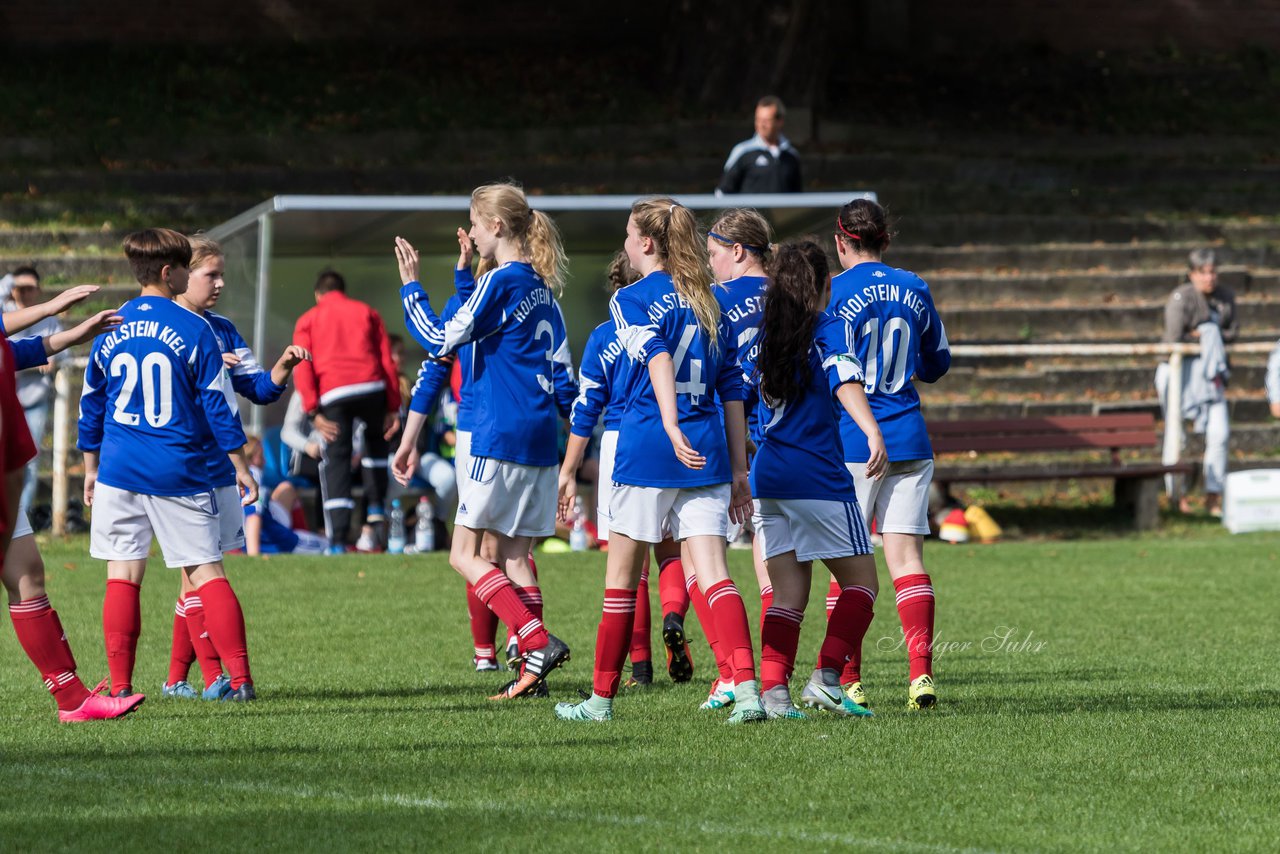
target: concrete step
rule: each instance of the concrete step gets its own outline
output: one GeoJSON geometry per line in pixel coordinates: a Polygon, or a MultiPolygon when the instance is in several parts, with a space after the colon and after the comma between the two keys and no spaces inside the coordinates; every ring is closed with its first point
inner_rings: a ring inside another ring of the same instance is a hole
{"type": "Polygon", "coordinates": [[[1229,245],[1263,242],[1280,242],[1280,223],[1259,218],[1222,220],[1147,217],[1106,217],[1064,214],[1050,215],[961,215],[942,213],[927,216],[910,213],[894,218],[893,227],[899,235],[898,248],[914,246],[956,246],[980,244],[1092,243],[1165,242],[1224,242],[1229,245]]]}
{"type": "MultiPolygon", "coordinates": [[[[1159,341],[1163,332],[1164,301],[1160,300],[1106,305],[951,307],[941,312],[951,343],[1041,343],[1079,341],[1104,342],[1159,341]]],[[[1280,327],[1280,300],[1248,297],[1236,301],[1243,334],[1262,337],[1273,336],[1280,327]]]]}
{"type": "MultiPolygon", "coordinates": [[[[934,271],[1013,271],[1058,272],[1081,270],[1161,270],[1185,268],[1188,252],[1205,244],[1201,242],[1148,242],[1125,244],[1092,244],[1066,243],[948,247],[907,246],[890,250],[886,255],[886,262],[918,273],[928,281],[934,271]]],[[[1280,265],[1280,247],[1260,244],[1252,246],[1233,246],[1223,261],[1231,265],[1263,268],[1280,265]]]]}
{"type": "MultiPolygon", "coordinates": [[[[976,273],[955,271],[934,272],[927,280],[936,305],[944,315],[953,307],[997,305],[1004,303],[1087,304],[1164,300],[1173,289],[1185,281],[1186,265],[1155,270],[1082,270],[1063,272],[976,273]]],[[[1228,266],[1220,269],[1219,284],[1231,289],[1238,296],[1267,296],[1280,298],[1280,270],[1265,268],[1256,269],[1228,266]]]]}
{"type": "Polygon", "coordinates": [[[133,280],[131,269],[120,248],[111,248],[108,254],[28,254],[22,255],[0,254],[0,270],[11,270],[18,266],[32,265],[40,272],[42,277],[51,278],[56,281],[113,283],[133,280]]]}
{"type": "MultiPolygon", "coordinates": [[[[1158,400],[1153,396],[1135,396],[1124,400],[1091,400],[1085,399],[1033,400],[1006,399],[970,401],[937,401],[922,397],[922,410],[927,420],[969,420],[1029,418],[1150,412],[1160,420],[1161,416],[1158,400]]],[[[1253,396],[1229,399],[1229,409],[1232,423],[1268,425],[1272,421],[1267,400],[1255,394],[1253,396]]]]}
{"type": "Polygon", "coordinates": [[[98,254],[119,253],[122,239],[127,232],[108,228],[50,228],[44,229],[17,227],[0,227],[0,253],[6,256],[27,254],[46,255],[57,253],[98,254]]]}
{"type": "MultiPolygon", "coordinates": [[[[930,400],[936,394],[951,398],[993,395],[998,398],[1037,399],[1072,397],[1095,400],[1117,395],[1153,395],[1156,360],[1151,358],[1146,364],[1120,365],[1061,365],[1008,370],[965,367],[954,368],[937,383],[916,385],[923,399],[930,400]]],[[[1255,358],[1248,361],[1233,361],[1229,396],[1262,392],[1265,380],[1265,362],[1255,358]]]]}

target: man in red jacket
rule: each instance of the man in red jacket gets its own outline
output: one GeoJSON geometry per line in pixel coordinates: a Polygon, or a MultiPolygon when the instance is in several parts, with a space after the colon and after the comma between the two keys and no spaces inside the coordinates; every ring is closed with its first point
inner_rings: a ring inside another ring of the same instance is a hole
{"type": "Polygon", "coordinates": [[[347,296],[344,278],[334,271],[324,271],[315,283],[316,306],[302,315],[296,323],[293,342],[312,353],[314,361],[298,365],[293,378],[307,414],[327,441],[320,464],[321,486],[326,532],[334,551],[343,552],[354,504],[352,497],[352,446],[355,421],[365,423],[365,454],[361,462],[368,524],[378,526],[384,521],[383,502],[388,483],[388,440],[399,428],[400,392],[384,323],[373,307],[347,296]]]}

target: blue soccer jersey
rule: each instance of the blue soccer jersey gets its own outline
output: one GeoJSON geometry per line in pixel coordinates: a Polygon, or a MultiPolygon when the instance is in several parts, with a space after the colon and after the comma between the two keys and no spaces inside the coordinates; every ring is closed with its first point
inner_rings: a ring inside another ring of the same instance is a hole
{"type": "Polygon", "coordinates": [[[482,275],[469,295],[452,317],[444,321],[433,312],[427,295],[418,282],[407,283],[401,290],[407,323],[415,337],[439,358],[471,342],[471,380],[463,395],[471,397],[471,454],[531,466],[555,466],[558,461],[558,415],[562,410],[566,416],[577,393],[557,388],[556,375],[561,370],[571,379],[571,365],[562,316],[550,290],[530,264],[512,261],[482,275]]]}
{"type": "MultiPolygon", "coordinates": [[[[239,360],[238,364],[229,369],[228,404],[238,413],[238,404],[234,395],[238,394],[258,405],[267,405],[279,399],[286,388],[272,381],[270,372],[258,363],[251,349],[230,320],[213,312],[207,312],[204,316],[213,330],[222,353],[233,353],[239,360]]],[[[206,429],[202,440],[205,448],[209,482],[214,488],[236,485],[235,470],[226,454],[219,448],[210,430],[206,429]]]]}
{"type": "MultiPolygon", "coordinates": [[[[945,330],[926,283],[911,272],[877,262],[859,264],[833,278],[828,311],[844,319],[852,327],[856,355],[864,370],[864,386],[872,411],[882,432],[890,461],[931,459],[933,455],[913,378],[934,383],[949,370],[951,357],[945,330]]],[[[841,429],[846,463],[866,462],[870,456],[866,437],[846,413],[841,419],[841,429]]]]}
{"type": "Polygon", "coordinates": [[[743,276],[724,283],[714,289],[715,295],[731,326],[740,357],[744,357],[757,334],[763,313],[764,295],[768,280],[764,277],[756,276],[743,276]]]}
{"type": "Polygon", "coordinates": [[[243,509],[246,517],[257,515],[261,521],[259,540],[259,551],[264,554],[287,554],[295,551],[300,541],[299,535],[289,527],[277,520],[269,508],[251,504],[243,509]]]}
{"type": "Polygon", "coordinates": [[[847,468],[841,462],[843,454],[839,422],[844,411],[834,395],[842,384],[863,381],[863,369],[853,352],[852,332],[841,318],[823,314],[818,321],[809,355],[809,382],[802,397],[779,405],[762,399],[757,364],[758,346],[753,346],[743,361],[743,376],[758,424],[756,453],[752,461],[750,479],[753,497],[780,499],[813,499],[851,502],[856,500],[854,482],[847,468]]]}
{"type": "Polygon", "coordinates": [[[117,488],[150,495],[183,496],[209,491],[212,486],[205,463],[204,430],[209,429],[216,447],[225,453],[240,449],[246,440],[237,412],[229,401],[230,392],[218,341],[208,321],[165,298],[144,296],[128,301],[120,310],[123,321],[119,328],[94,339],[85,376],[79,423],[79,450],[100,453],[98,481],[117,488]]]}
{"type": "Polygon", "coordinates": [[[613,477],[617,483],[657,487],[694,487],[731,482],[731,469],[723,423],[717,405],[717,397],[724,402],[745,399],[736,346],[727,317],[721,314],[718,347],[710,349],[694,312],[676,290],[669,274],[658,270],[613,295],[610,307],[619,340],[635,363],[626,380],[625,404],[613,477]],[[673,358],[679,425],[692,447],[707,459],[702,470],[688,469],[678,460],[663,427],[661,416],[647,369],[649,359],[666,352],[673,358]]]}
{"type": "Polygon", "coordinates": [[[619,430],[626,402],[627,378],[634,364],[618,339],[615,322],[611,318],[593,329],[584,350],[579,375],[579,395],[573,406],[571,418],[571,433],[585,437],[591,436],[603,410],[605,430],[619,430]]]}

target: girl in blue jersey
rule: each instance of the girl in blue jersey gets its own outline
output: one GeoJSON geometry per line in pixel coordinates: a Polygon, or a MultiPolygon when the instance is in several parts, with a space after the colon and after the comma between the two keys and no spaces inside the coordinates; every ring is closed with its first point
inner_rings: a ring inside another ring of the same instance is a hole
{"type": "MultiPolygon", "coordinates": [[[[763,305],[763,296],[767,283],[764,265],[771,255],[772,230],[767,220],[754,209],[731,209],[721,213],[708,232],[706,242],[710,266],[717,285],[715,295],[729,322],[741,360],[756,337],[763,305]]],[[[705,599],[696,585],[694,568],[686,556],[685,566],[690,595],[719,668],[719,678],[714,680],[703,709],[723,708],[733,702],[732,667],[721,651],[705,599]]],[[[767,609],[772,593],[761,560],[755,561],[762,602],[761,615],[767,609]]],[[[736,540],[742,534],[742,526],[731,524],[729,540],[736,540]]]]}
{"type": "MultiPolygon", "coordinates": [[[[597,326],[590,335],[584,349],[579,378],[579,395],[572,408],[570,435],[574,458],[579,460],[604,412],[604,429],[600,441],[596,484],[597,540],[608,542],[609,536],[609,508],[613,490],[613,474],[619,431],[625,407],[629,373],[635,366],[617,336],[616,325],[612,318],[597,326]]],[[[680,546],[668,538],[653,548],[659,566],[664,617],[663,637],[668,649],[668,673],[675,682],[689,681],[693,674],[692,660],[684,636],[683,621],[688,605],[680,557],[680,546]]],[[[652,684],[653,675],[650,630],[649,575],[649,554],[645,548],[636,598],[636,615],[630,649],[632,676],[626,684],[630,687],[652,684]]],[[[631,267],[625,252],[619,251],[611,263],[608,272],[611,294],[633,283],[640,277],[631,267]]]]}
{"type": "MultiPolygon", "coordinates": [[[[750,506],[741,374],[730,326],[714,297],[705,251],[693,212],[667,198],[635,202],[627,223],[625,247],[631,265],[643,278],[615,294],[610,306],[619,339],[636,365],[627,376],[626,401],[619,433],[610,506],[610,539],[602,620],[599,627],[592,697],[578,704],[558,704],[556,714],[567,720],[605,720],[612,717],[612,704],[633,626],[637,586],[647,543],[659,543],[667,536],[689,543],[701,586],[710,602],[720,638],[733,660],[738,704],[730,723],[764,720],[745,610],[727,569],[724,539],[730,514],[741,522],[750,506]],[[717,396],[725,408],[723,423],[716,405],[717,396]]],[[[576,472],[585,442],[579,436],[567,453],[560,475],[560,514],[566,520],[576,494],[576,472]]]]}
{"type": "MultiPolygon", "coordinates": [[[[280,398],[295,366],[311,356],[303,347],[288,345],[271,370],[264,369],[230,319],[213,312],[225,287],[225,256],[219,243],[198,234],[189,239],[193,251],[187,290],[176,298],[177,304],[204,318],[212,328],[230,377],[228,402],[238,413],[237,393],[257,405],[269,405],[280,398]]],[[[203,604],[187,576],[182,573],[174,617],[169,674],[161,689],[164,696],[191,699],[200,696],[207,700],[218,700],[230,692],[230,681],[222,671],[220,660],[205,634],[203,604]],[[199,658],[205,686],[201,696],[187,681],[190,664],[199,658]]],[[[233,551],[244,547],[245,510],[241,505],[235,471],[210,432],[206,429],[203,437],[208,478],[217,500],[222,552],[233,551]]]]}
{"type": "Polygon", "coordinates": [[[845,660],[860,644],[871,619],[877,577],[869,535],[856,502],[854,480],[841,461],[840,413],[852,419],[868,438],[869,459],[861,469],[870,480],[880,476],[886,463],[885,445],[862,388],[863,368],[853,354],[851,332],[843,320],[822,313],[828,262],[819,247],[810,242],[782,244],[770,266],[771,281],[758,338],[744,362],[743,371],[757,418],[757,447],[751,469],[756,548],[774,592],[763,619],[761,676],[765,709],[771,718],[803,717],[792,705],[788,684],[794,666],[801,622],[809,598],[813,560],[823,560],[842,590],[826,631],[816,667],[801,698],[807,705],[847,715],[870,714],[842,694],[839,678],[845,660]]]}
{"type": "MultiPolygon", "coordinates": [[[[913,378],[932,383],[945,374],[951,363],[946,334],[926,283],[915,274],[885,265],[880,259],[890,242],[884,209],[874,202],[857,200],[842,207],[836,219],[835,242],[843,272],[834,278],[828,312],[845,320],[853,329],[856,354],[865,369],[864,388],[886,443],[890,463],[884,477],[876,481],[859,472],[869,453],[866,437],[848,416],[841,421],[845,460],[856,480],[859,504],[869,525],[873,518],[883,539],[885,559],[894,585],[910,663],[908,709],[931,708],[937,700],[931,669],[934,615],[934,593],[923,563],[923,536],[929,533],[928,493],[933,471],[933,455],[913,378]]],[[[843,677],[847,694],[861,705],[867,704],[858,669],[860,658],[853,657],[843,677]]]]}
{"type": "Polygon", "coordinates": [[[418,280],[419,254],[406,240],[396,238],[396,253],[403,284],[401,294],[410,331],[438,360],[471,343],[469,391],[473,413],[468,462],[459,450],[458,466],[466,466],[466,477],[458,477],[459,504],[450,557],[452,566],[474,587],[475,595],[516,632],[524,669],[519,678],[494,699],[523,696],[537,690],[547,673],[569,659],[569,647],[547,632],[532,605],[541,611],[540,600],[523,599],[513,584],[533,585],[528,555],[532,539],[554,533],[558,414],[555,374],[568,355],[557,346],[556,327],[560,315],[551,289],[561,290],[565,261],[557,229],[547,214],[531,210],[523,192],[511,183],[481,186],[472,192],[469,236],[480,257],[480,277],[471,288],[459,277],[461,305],[451,318],[440,318],[418,280]],[[484,531],[492,531],[497,538],[495,564],[482,552],[484,531]]]}

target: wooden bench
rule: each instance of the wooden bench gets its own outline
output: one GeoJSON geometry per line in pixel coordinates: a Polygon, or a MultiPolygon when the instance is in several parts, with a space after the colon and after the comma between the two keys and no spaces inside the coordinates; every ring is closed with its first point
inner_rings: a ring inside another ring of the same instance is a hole
{"type": "Polygon", "coordinates": [[[1070,451],[1110,450],[1110,462],[1059,460],[1036,464],[1009,462],[966,464],[958,461],[940,460],[935,465],[934,481],[943,486],[957,482],[1030,481],[1081,478],[1113,479],[1116,508],[1132,514],[1137,530],[1150,530],[1158,526],[1158,499],[1164,475],[1189,473],[1193,467],[1187,463],[1165,465],[1158,461],[1125,462],[1119,452],[1126,449],[1157,449],[1158,441],[1153,414],[1145,413],[1092,416],[1075,416],[996,420],[939,421],[927,425],[934,450],[938,455],[956,453],[999,454],[1046,453],[1070,451]]]}

